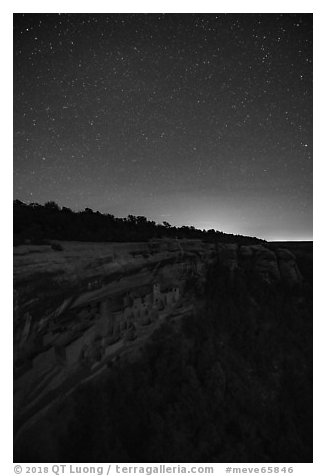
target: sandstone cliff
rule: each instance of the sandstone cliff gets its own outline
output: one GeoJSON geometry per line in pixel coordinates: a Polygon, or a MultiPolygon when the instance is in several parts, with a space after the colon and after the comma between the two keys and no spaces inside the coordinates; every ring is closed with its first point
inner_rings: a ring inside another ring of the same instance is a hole
{"type": "Polygon", "coordinates": [[[205,243],[199,240],[157,240],[152,242],[127,244],[62,242],[63,251],[54,251],[48,246],[22,246],[14,249],[14,318],[15,338],[14,347],[15,367],[14,395],[15,429],[18,436],[37,418],[48,405],[70,392],[82,382],[93,378],[121,358],[135,358],[138,349],[165,320],[177,320],[192,313],[201,301],[209,266],[214,263],[227,271],[227,280],[240,280],[250,276],[258,285],[271,286],[278,284],[291,287],[302,286],[304,281],[294,254],[281,246],[246,245],[219,243],[205,243]]]}

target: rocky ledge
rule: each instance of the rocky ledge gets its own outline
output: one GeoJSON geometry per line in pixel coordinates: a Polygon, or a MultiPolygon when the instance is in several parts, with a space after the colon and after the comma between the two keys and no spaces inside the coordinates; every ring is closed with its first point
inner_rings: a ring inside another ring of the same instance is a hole
{"type": "Polygon", "coordinates": [[[249,276],[257,282],[269,286],[279,282],[289,286],[302,286],[303,278],[295,254],[282,246],[206,243],[199,240],[179,240],[175,239],[133,244],[61,242],[58,252],[49,246],[18,246],[14,252],[14,400],[15,430],[18,434],[55,400],[72,391],[82,382],[93,377],[113,365],[116,359],[133,355],[158,326],[167,319],[176,320],[193,312],[204,288],[208,269],[213,263],[225,269],[230,280],[249,276]]]}

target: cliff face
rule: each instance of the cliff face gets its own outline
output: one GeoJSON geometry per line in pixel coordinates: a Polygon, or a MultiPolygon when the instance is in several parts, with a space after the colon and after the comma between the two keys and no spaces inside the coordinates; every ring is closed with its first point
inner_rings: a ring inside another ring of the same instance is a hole
{"type": "Polygon", "coordinates": [[[295,255],[287,249],[281,248],[277,248],[274,250],[262,245],[241,246],[234,244],[222,244],[217,247],[217,253],[220,263],[230,269],[232,276],[236,270],[244,270],[252,274],[257,280],[270,284],[281,281],[290,286],[302,284],[303,278],[298,266],[295,255]]]}
{"type": "Polygon", "coordinates": [[[259,285],[270,286],[281,284],[291,287],[303,285],[303,278],[294,254],[290,251],[281,247],[270,247],[259,245],[215,244],[205,243],[199,240],[158,240],[147,243],[119,244],[106,243],[96,244],[61,242],[63,251],[54,251],[48,246],[23,246],[15,249],[14,262],[15,315],[14,319],[15,333],[14,354],[15,358],[14,401],[15,429],[18,437],[37,419],[44,409],[66,394],[70,393],[82,382],[90,380],[110,367],[119,359],[135,359],[139,348],[164,321],[177,322],[180,318],[194,313],[194,309],[202,302],[208,268],[214,263],[225,270],[227,280],[244,279],[248,276],[259,285]]]}
{"type": "Polygon", "coordinates": [[[110,304],[105,306],[112,311],[122,310],[132,304],[136,297],[144,299],[146,295],[153,292],[153,286],[156,281],[165,292],[171,291],[174,285],[181,289],[190,276],[204,277],[207,266],[215,256],[214,245],[205,244],[200,241],[160,241],[148,243],[118,244],[90,244],[68,242],[62,243],[63,251],[55,252],[48,246],[25,246],[14,249],[14,285],[15,315],[14,323],[17,330],[15,337],[18,347],[34,329],[40,337],[54,324],[69,320],[74,321],[73,316],[85,313],[88,309],[101,313],[100,309],[106,301],[110,300],[110,304]]]}
{"type": "Polygon", "coordinates": [[[124,244],[92,244],[65,242],[61,243],[63,251],[54,251],[48,246],[33,247],[29,246],[15,248],[14,263],[15,314],[14,318],[15,336],[14,350],[15,394],[14,403],[17,429],[43,407],[44,403],[59,396],[64,391],[71,391],[77,382],[104,370],[108,364],[124,354],[130,354],[166,319],[174,314],[181,316],[193,311],[192,299],[186,297],[188,280],[195,280],[199,288],[204,283],[207,268],[216,255],[214,246],[200,241],[178,240],[168,241],[160,240],[155,242],[124,244]]]}

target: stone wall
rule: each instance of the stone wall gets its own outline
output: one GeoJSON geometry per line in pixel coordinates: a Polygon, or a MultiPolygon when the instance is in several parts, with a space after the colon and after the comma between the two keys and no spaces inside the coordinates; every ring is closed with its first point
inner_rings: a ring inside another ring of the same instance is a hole
{"type": "Polygon", "coordinates": [[[114,312],[111,307],[111,302],[109,298],[102,299],[101,301],[88,303],[76,313],[76,319],[70,329],[70,335],[74,333],[73,329],[83,333],[65,344],[65,334],[63,334],[56,345],[55,334],[50,332],[44,336],[43,345],[53,345],[48,350],[38,355],[33,361],[33,366],[40,369],[58,364],[58,351],[61,350],[62,359],[68,367],[72,367],[84,360],[95,360],[105,353],[104,349],[121,339],[133,339],[137,337],[137,327],[145,326],[158,319],[160,312],[171,308],[180,298],[180,288],[175,286],[162,292],[160,282],[154,282],[152,292],[141,296],[134,292],[123,296],[120,301],[122,309],[114,312]],[[83,331],[83,322],[92,324],[87,330],[83,331]]]}

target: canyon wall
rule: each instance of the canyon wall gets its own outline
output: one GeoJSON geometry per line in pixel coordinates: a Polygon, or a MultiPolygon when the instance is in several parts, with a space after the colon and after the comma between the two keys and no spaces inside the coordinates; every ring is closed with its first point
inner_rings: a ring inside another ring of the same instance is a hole
{"type": "Polygon", "coordinates": [[[82,382],[92,378],[104,371],[120,358],[135,358],[138,349],[160,324],[166,320],[176,320],[192,313],[202,298],[208,267],[213,264],[225,268],[231,281],[249,275],[264,286],[271,286],[278,283],[290,287],[303,285],[303,278],[294,254],[283,247],[271,247],[262,245],[216,244],[203,242],[199,240],[157,240],[152,242],[131,244],[62,242],[63,251],[56,252],[48,246],[23,246],[15,248],[14,257],[14,401],[15,431],[17,435],[51,404],[71,392],[82,382]]]}

